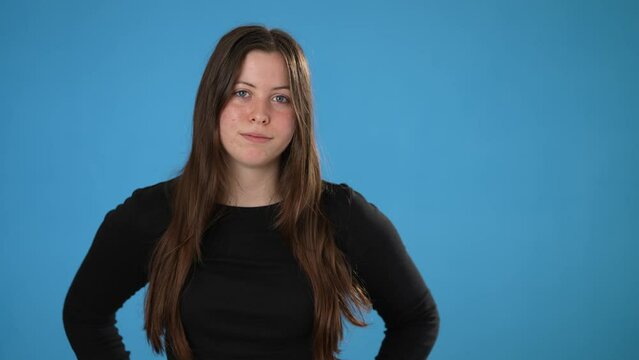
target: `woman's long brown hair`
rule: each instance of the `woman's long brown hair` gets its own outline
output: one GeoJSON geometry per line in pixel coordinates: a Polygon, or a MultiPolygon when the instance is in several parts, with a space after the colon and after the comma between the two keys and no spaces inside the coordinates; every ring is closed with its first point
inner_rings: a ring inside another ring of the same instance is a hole
{"type": "Polygon", "coordinates": [[[279,52],[287,64],[297,126],[291,142],[281,156],[278,191],[282,198],[275,224],[308,278],[313,291],[314,315],[312,350],[314,360],[334,360],[343,336],[341,315],[356,326],[368,326],[366,322],[356,317],[354,309],[360,314],[371,309],[370,299],[341,251],[335,244],[332,226],[320,206],[322,187],[319,159],[314,133],[311,85],[307,60],[299,44],[283,30],[251,25],[236,27],[221,38],[209,60],[202,77],[197,94],[193,118],[193,136],[190,156],[177,177],[171,193],[172,218],[166,230],[155,247],[149,263],[149,284],[145,299],[145,330],[153,351],[159,354],[169,350],[180,360],[192,360],[193,356],[180,317],[180,296],[191,270],[202,261],[201,238],[219,210],[215,205],[223,202],[229,188],[226,155],[219,136],[219,114],[231,96],[233,87],[246,54],[252,50],[279,52]]]}

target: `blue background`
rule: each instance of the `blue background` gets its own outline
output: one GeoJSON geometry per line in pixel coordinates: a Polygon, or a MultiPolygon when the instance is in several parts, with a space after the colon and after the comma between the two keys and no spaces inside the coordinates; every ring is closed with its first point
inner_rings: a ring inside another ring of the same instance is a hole
{"type": "MultiPolygon", "coordinates": [[[[0,359],[70,359],[73,355],[62,326],[62,301],[104,215],[137,189],[169,178],[185,162],[190,148],[191,116],[200,75],[219,37],[233,27],[255,22],[288,30],[303,46],[311,65],[318,135],[325,179],[351,184],[392,219],[439,305],[443,323],[431,359],[639,359],[636,342],[639,331],[639,99],[639,3],[635,1],[356,1],[352,2],[254,1],[233,2],[101,1],[2,1],[0,8],[0,207],[1,235],[0,359]]],[[[153,359],[142,329],[142,290],[118,312],[118,326],[134,359],[153,359]]],[[[366,329],[349,326],[342,346],[344,359],[373,359],[383,335],[383,323],[374,311],[366,318],[374,324],[366,329]]]]}

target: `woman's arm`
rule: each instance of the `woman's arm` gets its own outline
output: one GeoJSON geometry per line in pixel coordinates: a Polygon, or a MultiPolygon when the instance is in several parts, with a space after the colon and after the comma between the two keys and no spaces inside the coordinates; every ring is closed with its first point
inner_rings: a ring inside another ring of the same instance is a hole
{"type": "Polygon", "coordinates": [[[439,314],[434,300],[416,266],[410,257],[396,229],[387,217],[358,192],[349,187],[345,187],[349,196],[350,214],[346,231],[346,249],[354,270],[362,281],[370,295],[374,308],[385,322],[386,331],[376,360],[421,360],[427,358],[433,347],[439,332],[439,314]]]}
{"type": "Polygon", "coordinates": [[[65,299],[63,311],[64,327],[70,344],[78,359],[129,359],[129,353],[126,349],[116,327],[116,311],[147,282],[146,266],[153,241],[161,234],[158,224],[161,219],[161,205],[158,201],[162,192],[155,188],[150,187],[143,189],[136,189],[132,195],[114,209],[108,212],[96,233],[91,246],[72,282],[65,299]],[[155,210],[149,211],[150,206],[155,206],[155,210]]]}

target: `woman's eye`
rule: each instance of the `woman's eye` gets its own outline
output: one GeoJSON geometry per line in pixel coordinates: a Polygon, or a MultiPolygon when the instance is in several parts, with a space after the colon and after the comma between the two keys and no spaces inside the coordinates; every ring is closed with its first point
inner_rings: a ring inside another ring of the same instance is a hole
{"type": "Polygon", "coordinates": [[[273,98],[275,98],[277,102],[286,103],[290,100],[285,96],[281,95],[278,95],[273,98]]]}
{"type": "Polygon", "coordinates": [[[234,93],[234,94],[240,97],[245,97],[245,95],[248,95],[248,92],[244,90],[239,90],[234,93]]]}

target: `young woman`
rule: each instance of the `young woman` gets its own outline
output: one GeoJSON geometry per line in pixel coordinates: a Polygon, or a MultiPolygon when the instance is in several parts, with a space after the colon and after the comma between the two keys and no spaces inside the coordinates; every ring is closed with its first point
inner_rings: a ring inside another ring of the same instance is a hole
{"type": "Polygon", "coordinates": [[[153,351],[166,354],[168,359],[336,359],[343,336],[343,318],[357,326],[366,326],[361,313],[374,307],[387,326],[377,359],[426,359],[438,335],[439,317],[436,305],[425,283],[388,218],[351,186],[322,180],[314,135],[311,84],[307,61],[298,43],[283,30],[243,25],[222,36],[205,69],[196,97],[191,155],[177,177],[135,190],[124,202],[107,213],[69,289],[64,306],[64,326],[73,350],[79,359],[129,359],[129,355],[115,325],[115,313],[129,297],[148,283],[145,301],[145,329],[153,351]]]}

